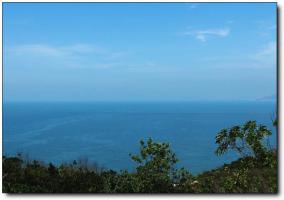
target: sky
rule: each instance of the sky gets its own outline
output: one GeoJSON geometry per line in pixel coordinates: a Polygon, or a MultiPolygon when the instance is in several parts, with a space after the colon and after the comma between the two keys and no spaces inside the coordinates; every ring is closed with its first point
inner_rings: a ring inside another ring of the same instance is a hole
{"type": "Polygon", "coordinates": [[[277,25],[276,20],[277,8],[275,3],[3,3],[3,80],[4,102],[39,101],[224,101],[265,100],[275,98],[276,93],[277,67],[276,63],[277,25]]]}

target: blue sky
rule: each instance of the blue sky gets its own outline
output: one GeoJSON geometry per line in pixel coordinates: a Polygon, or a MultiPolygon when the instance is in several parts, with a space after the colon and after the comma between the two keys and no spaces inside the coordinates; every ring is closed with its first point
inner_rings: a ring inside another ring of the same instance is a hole
{"type": "Polygon", "coordinates": [[[268,99],[276,95],[276,3],[270,3],[117,3],[79,3],[4,3],[3,8],[4,101],[187,101],[230,101],[268,99]]]}

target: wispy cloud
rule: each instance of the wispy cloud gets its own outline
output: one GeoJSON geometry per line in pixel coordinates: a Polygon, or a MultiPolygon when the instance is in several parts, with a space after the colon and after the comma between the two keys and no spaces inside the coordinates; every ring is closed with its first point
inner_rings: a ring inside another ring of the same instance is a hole
{"type": "Polygon", "coordinates": [[[9,64],[9,68],[13,67],[24,69],[22,68],[37,69],[47,69],[45,70],[54,69],[112,69],[114,68],[120,70],[120,69],[131,70],[148,70],[157,67],[156,63],[152,61],[148,61],[139,62],[134,60],[129,56],[133,54],[131,54],[127,51],[113,51],[109,49],[99,46],[91,44],[81,44],[61,45],[37,44],[26,44],[22,45],[19,45],[7,47],[4,48],[5,64],[9,64]]]}
{"type": "Polygon", "coordinates": [[[96,46],[92,45],[82,44],[78,44],[63,46],[57,46],[42,44],[26,44],[24,45],[20,45],[9,47],[8,46],[6,50],[8,54],[9,53],[17,55],[24,55],[29,54],[45,56],[53,57],[68,56],[68,55],[81,54],[95,53],[98,54],[105,53],[105,50],[96,46]]]}
{"type": "Polygon", "coordinates": [[[278,27],[276,25],[272,25],[267,27],[269,28],[267,29],[272,30],[274,30],[278,27]]]}
{"type": "Polygon", "coordinates": [[[192,30],[186,31],[181,34],[186,35],[191,35],[195,37],[198,40],[202,42],[206,42],[207,41],[209,37],[227,37],[230,33],[230,29],[228,28],[222,28],[218,29],[214,29],[196,30],[192,30]]]}
{"type": "Polygon", "coordinates": [[[200,5],[197,3],[188,3],[189,5],[189,9],[191,10],[195,9],[200,5]]]}
{"type": "Polygon", "coordinates": [[[243,69],[265,70],[272,69],[276,69],[276,61],[277,57],[276,46],[276,41],[272,41],[260,46],[258,50],[255,50],[249,53],[239,54],[235,54],[227,55],[223,53],[222,55],[216,56],[210,56],[203,58],[200,62],[205,66],[210,66],[210,68],[219,69],[234,69],[238,70],[243,69]],[[209,65],[207,64],[210,63],[209,65]]]}
{"type": "Polygon", "coordinates": [[[260,20],[256,21],[251,22],[255,25],[256,25],[255,31],[259,36],[264,37],[268,37],[273,36],[275,35],[275,31],[277,28],[277,26],[276,21],[260,20]]]}
{"type": "Polygon", "coordinates": [[[267,44],[254,55],[250,57],[256,62],[259,63],[264,66],[271,65],[276,65],[276,60],[277,56],[276,49],[276,42],[275,41],[271,42],[270,42],[267,44]]]}
{"type": "Polygon", "coordinates": [[[234,20],[229,20],[225,22],[228,24],[233,24],[234,22],[234,20]]]}
{"type": "Polygon", "coordinates": [[[7,59],[8,63],[17,66],[40,67],[54,67],[85,68],[108,68],[116,66],[120,63],[122,58],[126,55],[126,52],[121,52],[111,51],[105,48],[96,45],[86,44],[81,44],[61,45],[35,44],[28,44],[12,46],[4,48],[4,53],[7,59]]]}
{"type": "Polygon", "coordinates": [[[266,46],[265,44],[265,48],[264,48],[260,51],[257,53],[257,57],[261,57],[265,56],[276,55],[276,42],[272,41],[274,42],[269,42],[266,46]]]}

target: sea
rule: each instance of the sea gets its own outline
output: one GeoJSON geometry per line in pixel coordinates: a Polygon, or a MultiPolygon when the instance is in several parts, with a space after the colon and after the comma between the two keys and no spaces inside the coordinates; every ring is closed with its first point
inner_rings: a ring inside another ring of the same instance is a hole
{"type": "Polygon", "coordinates": [[[178,157],[177,167],[184,167],[194,174],[218,167],[237,159],[238,155],[233,152],[229,152],[222,156],[216,156],[214,152],[216,148],[215,136],[221,129],[243,124],[249,120],[255,120],[259,123],[267,126],[273,133],[269,140],[272,147],[276,146],[277,134],[276,129],[271,122],[275,119],[277,110],[275,102],[249,101],[251,102],[75,102],[43,102],[39,103],[29,102],[7,102],[3,104],[3,155],[10,156],[20,153],[29,159],[36,159],[46,163],[52,162],[57,165],[64,163],[70,163],[74,160],[84,160],[106,169],[134,171],[137,164],[131,160],[129,154],[138,154],[140,146],[139,141],[150,138],[158,142],[168,142],[172,150],[178,157]]]}

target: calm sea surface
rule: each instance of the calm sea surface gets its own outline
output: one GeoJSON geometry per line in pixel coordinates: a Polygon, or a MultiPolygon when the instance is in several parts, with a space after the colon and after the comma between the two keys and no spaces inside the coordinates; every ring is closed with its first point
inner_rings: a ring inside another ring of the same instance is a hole
{"type": "Polygon", "coordinates": [[[151,137],[155,140],[169,142],[173,150],[179,158],[178,166],[183,166],[195,174],[221,165],[237,158],[233,152],[221,157],[214,156],[215,147],[214,138],[219,130],[243,123],[252,119],[267,126],[273,131],[273,136],[269,139],[272,145],[276,145],[276,131],[272,124],[271,119],[275,117],[276,109],[276,103],[269,102],[215,103],[194,103],[189,103],[3,103],[3,149],[4,155],[14,155],[18,153],[28,154],[30,158],[58,164],[65,162],[70,162],[75,159],[88,157],[90,162],[95,162],[104,167],[119,170],[124,169],[133,170],[135,166],[134,162],[129,158],[129,153],[137,153],[139,149],[139,140],[151,137]]]}

